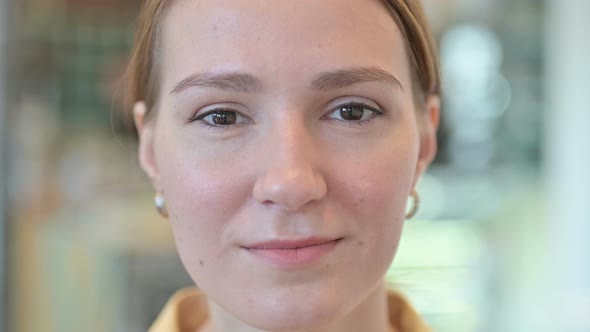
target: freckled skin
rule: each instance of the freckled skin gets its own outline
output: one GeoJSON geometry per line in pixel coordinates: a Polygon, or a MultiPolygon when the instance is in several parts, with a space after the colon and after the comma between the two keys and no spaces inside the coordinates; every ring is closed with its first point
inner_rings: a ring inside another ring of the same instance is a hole
{"type": "Polygon", "coordinates": [[[268,331],[385,331],[386,325],[383,278],[396,252],[401,233],[408,194],[435,154],[434,130],[426,137],[418,130],[418,121],[425,121],[424,127],[436,128],[436,121],[418,117],[411,92],[410,69],[402,36],[393,19],[377,0],[314,0],[213,0],[185,1],[172,4],[162,27],[161,90],[156,119],[143,127],[139,117],[141,163],[156,189],[164,194],[179,255],[189,274],[211,300],[213,320],[227,331],[253,331],[247,327],[268,331]],[[332,251],[318,263],[299,269],[282,269],[252,257],[242,246],[264,240],[312,237],[343,238],[332,251]],[[250,93],[238,93],[198,88],[178,94],[169,93],[177,83],[194,72],[235,70],[252,74],[262,82],[262,90],[250,93]],[[375,66],[392,73],[402,83],[403,90],[378,80],[327,91],[313,91],[308,86],[317,73],[354,66],[375,66]],[[361,101],[386,113],[359,126],[331,118],[336,103],[361,101]],[[225,128],[213,128],[187,119],[214,106],[231,107],[250,120],[225,128]]]}

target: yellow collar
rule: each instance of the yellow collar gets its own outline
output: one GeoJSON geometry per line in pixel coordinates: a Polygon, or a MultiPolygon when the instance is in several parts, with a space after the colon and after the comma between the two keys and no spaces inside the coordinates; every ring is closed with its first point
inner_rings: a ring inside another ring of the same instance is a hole
{"type": "MultiPolygon", "coordinates": [[[[208,320],[208,307],[206,295],[195,287],[182,289],[176,292],[169,300],[148,332],[194,332],[208,320]]],[[[388,301],[390,322],[397,331],[404,332],[432,332],[424,322],[401,294],[392,290],[388,290],[388,301]]]]}

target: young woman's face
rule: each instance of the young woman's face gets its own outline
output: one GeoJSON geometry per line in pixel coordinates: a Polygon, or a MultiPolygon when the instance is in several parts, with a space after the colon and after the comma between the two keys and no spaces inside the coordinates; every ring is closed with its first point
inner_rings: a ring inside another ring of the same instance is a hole
{"type": "Polygon", "coordinates": [[[140,160],[155,186],[165,197],[178,252],[189,274],[216,304],[248,324],[265,329],[293,329],[319,325],[350,312],[379,285],[396,252],[410,190],[435,153],[436,104],[420,117],[413,99],[410,69],[401,33],[386,9],[376,0],[226,0],[176,1],[165,16],[159,49],[161,89],[156,118],[143,126],[141,102],[134,112],[141,133],[140,160]]]}

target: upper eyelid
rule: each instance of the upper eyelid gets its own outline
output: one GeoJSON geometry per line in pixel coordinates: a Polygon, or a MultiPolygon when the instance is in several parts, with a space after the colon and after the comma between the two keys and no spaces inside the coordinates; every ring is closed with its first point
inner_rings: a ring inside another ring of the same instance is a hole
{"type": "Polygon", "coordinates": [[[331,99],[325,106],[329,108],[332,107],[336,107],[341,105],[352,104],[361,104],[365,105],[382,110],[384,110],[380,103],[372,98],[367,97],[359,95],[346,95],[342,96],[331,99]]]}
{"type": "Polygon", "coordinates": [[[373,112],[381,114],[387,114],[388,112],[382,107],[377,102],[373,101],[370,103],[359,101],[347,101],[341,102],[329,107],[329,114],[339,109],[339,108],[351,105],[360,105],[372,111],[373,112]],[[374,105],[370,104],[375,104],[375,107],[374,105]]]}
{"type": "Polygon", "coordinates": [[[380,107],[376,107],[367,103],[361,102],[345,102],[337,105],[333,108],[339,108],[347,106],[362,106],[368,109],[380,111],[380,107]]]}
{"type": "Polygon", "coordinates": [[[197,118],[202,115],[207,114],[213,113],[216,111],[232,111],[238,113],[242,115],[245,113],[243,112],[238,109],[242,107],[238,107],[235,104],[230,106],[231,103],[221,103],[221,105],[217,105],[220,103],[214,103],[216,104],[212,104],[201,107],[193,111],[190,116],[189,119],[193,119],[197,118]]]}
{"type": "Polygon", "coordinates": [[[216,108],[208,111],[200,112],[199,112],[194,115],[193,118],[194,119],[202,118],[215,113],[228,112],[233,112],[237,113],[241,115],[241,113],[231,109],[221,108],[216,108]]]}

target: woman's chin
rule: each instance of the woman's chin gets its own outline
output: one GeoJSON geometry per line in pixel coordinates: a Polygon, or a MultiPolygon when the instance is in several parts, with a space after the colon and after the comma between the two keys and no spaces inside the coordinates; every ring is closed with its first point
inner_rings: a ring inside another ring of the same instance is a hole
{"type": "Polygon", "coordinates": [[[237,316],[241,319],[243,318],[243,323],[260,330],[277,332],[282,331],[290,331],[313,330],[319,329],[334,321],[337,316],[338,310],[334,308],[321,308],[314,306],[316,308],[298,308],[295,310],[287,311],[282,308],[275,310],[278,308],[270,308],[265,311],[259,310],[253,314],[244,315],[244,317],[237,316]],[[261,313],[265,313],[263,316],[261,313]]]}
{"type": "Polygon", "coordinates": [[[286,297],[278,297],[275,295],[268,297],[260,296],[255,299],[249,300],[247,304],[240,304],[234,308],[235,302],[225,311],[247,325],[265,331],[287,331],[310,330],[318,329],[327,325],[344,315],[347,310],[345,306],[345,302],[340,300],[335,297],[336,294],[326,294],[320,296],[301,293],[286,297]]]}

